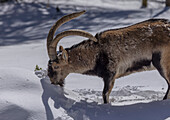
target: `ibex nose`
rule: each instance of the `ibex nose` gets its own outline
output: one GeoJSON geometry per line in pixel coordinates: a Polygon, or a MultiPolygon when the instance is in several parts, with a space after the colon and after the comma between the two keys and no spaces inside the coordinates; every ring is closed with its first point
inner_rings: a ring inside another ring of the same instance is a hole
{"type": "Polygon", "coordinates": [[[50,83],[54,85],[55,85],[59,84],[58,83],[54,81],[52,82],[50,83]]]}
{"type": "Polygon", "coordinates": [[[55,85],[55,83],[53,82],[50,83],[55,85]]]}
{"type": "Polygon", "coordinates": [[[58,86],[63,87],[64,86],[63,83],[61,83],[57,82],[59,83],[53,82],[50,83],[54,85],[60,85],[58,86]]]}

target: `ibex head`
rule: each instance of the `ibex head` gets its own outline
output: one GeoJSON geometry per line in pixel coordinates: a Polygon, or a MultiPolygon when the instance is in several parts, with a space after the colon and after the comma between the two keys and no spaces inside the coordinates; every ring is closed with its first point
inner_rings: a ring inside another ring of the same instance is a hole
{"type": "Polygon", "coordinates": [[[59,41],[64,37],[72,35],[76,35],[86,37],[96,42],[97,40],[93,35],[89,33],[82,30],[74,29],[69,30],[62,32],[58,34],[57,34],[55,38],[53,38],[54,35],[56,30],[63,24],[85,13],[85,11],[80,11],[82,12],[78,12],[67,15],[58,20],[51,28],[48,35],[47,40],[47,45],[48,55],[50,59],[48,65],[48,75],[50,78],[52,84],[63,86],[64,82],[64,80],[69,73],[71,72],[70,70],[72,65],[69,62],[69,56],[67,51],[61,46],[59,48],[59,53],[56,52],[56,48],[58,44],[59,41]]]}

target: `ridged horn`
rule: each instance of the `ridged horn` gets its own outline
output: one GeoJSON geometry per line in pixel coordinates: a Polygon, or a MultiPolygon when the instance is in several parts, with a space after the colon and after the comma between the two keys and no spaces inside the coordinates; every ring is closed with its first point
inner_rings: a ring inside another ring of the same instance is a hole
{"type": "Polygon", "coordinates": [[[63,24],[81,15],[85,13],[85,9],[84,11],[78,12],[77,12],[64,16],[57,21],[51,28],[48,34],[47,41],[47,45],[48,55],[49,53],[49,46],[53,40],[53,37],[57,29],[63,24]]]}
{"type": "Polygon", "coordinates": [[[95,42],[97,42],[97,39],[91,34],[85,31],[77,29],[73,29],[69,30],[62,32],[57,35],[56,36],[52,42],[51,43],[49,47],[49,54],[50,60],[55,60],[57,56],[56,52],[56,48],[58,43],[62,38],[67,36],[74,35],[85,37],[86,37],[95,42]]]}

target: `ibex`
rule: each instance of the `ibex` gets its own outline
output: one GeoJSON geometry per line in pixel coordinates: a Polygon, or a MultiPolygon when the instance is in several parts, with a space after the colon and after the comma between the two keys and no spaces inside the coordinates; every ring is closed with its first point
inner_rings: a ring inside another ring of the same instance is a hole
{"type": "Polygon", "coordinates": [[[67,15],[58,20],[52,27],[49,32],[47,39],[47,45],[48,55],[50,59],[48,65],[48,75],[52,84],[63,86],[64,84],[64,80],[69,73],[77,73],[91,75],[95,75],[103,78],[104,84],[103,95],[103,99],[104,103],[109,103],[109,95],[112,89],[116,78],[128,75],[132,73],[141,71],[157,69],[162,77],[167,81],[168,85],[168,89],[163,99],[170,98],[170,35],[170,22],[165,19],[151,19],[131,26],[118,29],[114,29],[108,30],[98,33],[94,36],[91,34],[82,30],[77,29],[73,29],[62,32],[58,34],[53,38],[56,30],[64,23],[85,13],[85,11],[81,11],[67,15]],[[83,36],[89,39],[80,43],[69,48],[64,49],[61,45],[59,48],[59,53],[56,52],[56,47],[58,43],[62,38],[71,35],[83,36]]]}

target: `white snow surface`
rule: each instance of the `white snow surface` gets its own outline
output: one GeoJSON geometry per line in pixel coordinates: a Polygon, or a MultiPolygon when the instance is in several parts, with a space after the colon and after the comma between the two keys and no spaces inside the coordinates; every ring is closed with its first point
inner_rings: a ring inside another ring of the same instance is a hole
{"type": "MultiPolygon", "coordinates": [[[[148,8],[142,9],[140,0],[59,0],[51,0],[48,9],[46,4],[48,0],[23,0],[18,2],[11,2],[0,4],[0,120],[170,120],[170,100],[162,100],[168,87],[166,81],[161,77],[157,71],[150,71],[133,74],[116,80],[115,85],[110,96],[110,104],[103,104],[102,96],[103,82],[101,78],[76,74],[70,74],[66,79],[64,88],[57,86],[51,85],[46,72],[48,60],[46,48],[46,38],[49,30],[53,23],[62,16],[67,14],[85,9],[87,12],[82,16],[63,25],[57,32],[57,33],[67,29],[82,29],[92,33],[94,35],[98,32],[108,29],[124,27],[151,18],[163,18],[170,19],[170,9],[165,7],[163,0],[150,0],[148,4],[148,8]],[[35,66],[38,65],[44,70],[34,72],[35,66]],[[61,12],[56,12],[56,5],[60,8],[61,12]]],[[[69,47],[85,39],[81,37],[66,37],[59,43],[65,47],[69,47]]]]}

